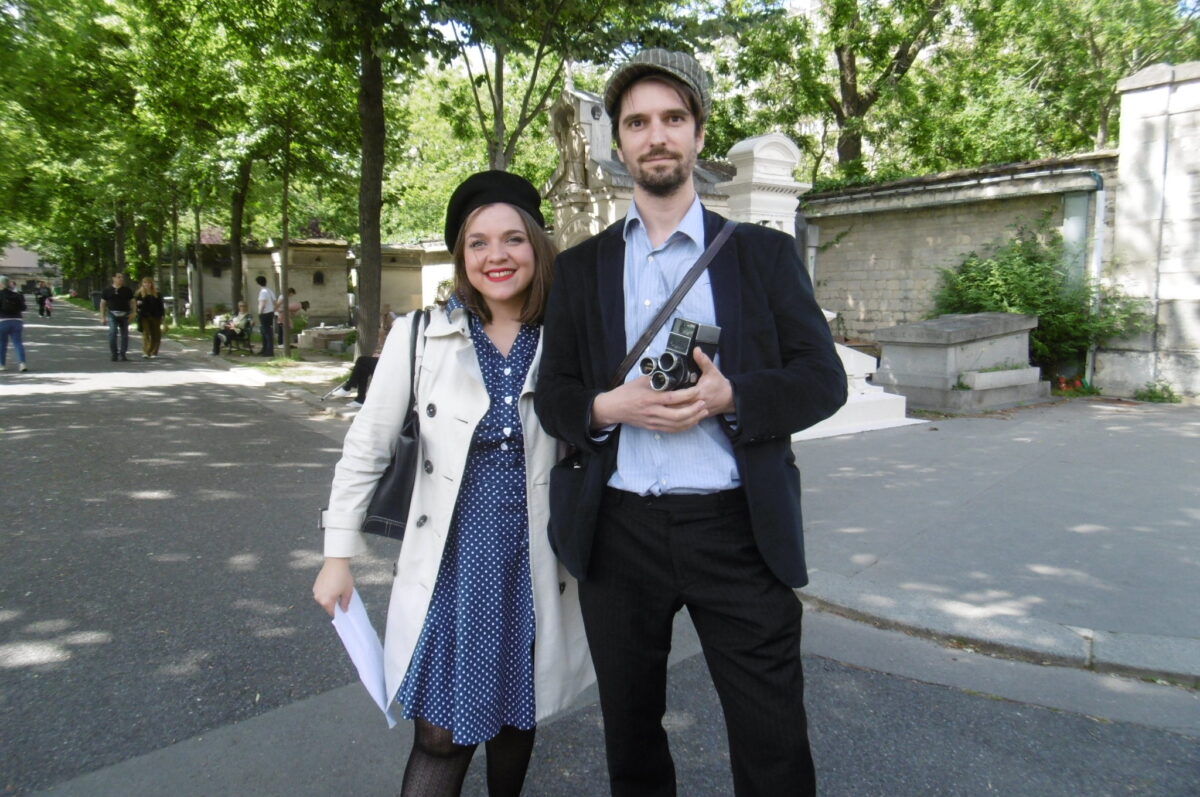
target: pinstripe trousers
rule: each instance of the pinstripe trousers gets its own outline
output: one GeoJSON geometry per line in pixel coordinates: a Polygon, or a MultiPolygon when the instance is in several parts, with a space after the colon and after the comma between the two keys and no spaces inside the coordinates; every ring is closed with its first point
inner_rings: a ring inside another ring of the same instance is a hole
{"type": "Polygon", "coordinates": [[[581,606],[598,682],[612,795],[616,797],[675,796],[675,772],[662,722],[666,706],[667,661],[674,615],[687,606],[725,715],[735,792],[739,796],[815,795],[815,775],[808,739],[799,648],[802,610],[795,593],[769,571],[753,539],[744,493],[738,490],[706,495],[645,497],[606,487],[587,576],[580,584],[581,606]]]}

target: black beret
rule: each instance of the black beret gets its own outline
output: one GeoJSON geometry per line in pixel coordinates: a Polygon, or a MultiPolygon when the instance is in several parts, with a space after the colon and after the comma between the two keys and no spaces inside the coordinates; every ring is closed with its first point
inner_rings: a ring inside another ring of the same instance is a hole
{"type": "Polygon", "coordinates": [[[459,235],[460,228],[472,211],[485,205],[503,203],[514,206],[528,213],[541,227],[545,228],[545,221],[540,209],[541,199],[539,192],[529,181],[518,175],[497,169],[473,174],[456,188],[448,203],[445,227],[445,240],[448,250],[452,252],[459,235]]]}

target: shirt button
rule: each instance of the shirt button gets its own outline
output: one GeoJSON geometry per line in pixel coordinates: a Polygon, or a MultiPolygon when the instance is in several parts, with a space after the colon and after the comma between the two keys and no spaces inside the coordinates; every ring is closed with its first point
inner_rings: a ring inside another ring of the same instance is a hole
{"type": "Polygon", "coordinates": [[[504,375],[509,376],[507,375],[511,375],[512,370],[511,367],[505,367],[503,371],[504,375]]]}
{"type": "Polygon", "coordinates": [[[646,299],[645,301],[644,299],[644,306],[646,307],[650,307],[651,303],[650,299],[646,299]]]}
{"type": "Polygon", "coordinates": [[[653,263],[655,262],[655,258],[654,255],[649,255],[647,258],[648,262],[653,263]]]}
{"type": "Polygon", "coordinates": [[[661,440],[661,434],[659,433],[655,433],[654,438],[656,440],[661,440]]]}
{"type": "Polygon", "coordinates": [[[433,466],[431,461],[425,460],[423,465],[423,469],[426,474],[431,474],[433,471],[433,466]]]}
{"type": "Polygon", "coordinates": [[[511,396],[505,396],[504,398],[505,404],[510,405],[512,404],[513,397],[511,396]]]}
{"type": "Polygon", "coordinates": [[[426,412],[427,416],[433,418],[436,414],[437,410],[435,404],[431,403],[427,405],[426,412]]]}
{"type": "Polygon", "coordinates": [[[500,446],[500,450],[507,451],[509,447],[507,443],[508,442],[502,442],[500,446]]]}

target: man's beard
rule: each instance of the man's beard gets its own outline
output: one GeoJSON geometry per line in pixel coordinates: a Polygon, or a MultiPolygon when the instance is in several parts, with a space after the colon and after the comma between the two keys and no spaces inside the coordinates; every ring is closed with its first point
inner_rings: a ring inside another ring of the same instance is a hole
{"type": "MultiPolygon", "coordinates": [[[[667,197],[672,195],[691,178],[691,174],[695,159],[679,157],[673,167],[662,169],[657,167],[649,168],[644,168],[640,162],[634,176],[635,183],[649,194],[661,197],[667,197]]],[[[658,157],[669,152],[665,150],[656,150],[646,154],[645,158],[658,157]]]]}

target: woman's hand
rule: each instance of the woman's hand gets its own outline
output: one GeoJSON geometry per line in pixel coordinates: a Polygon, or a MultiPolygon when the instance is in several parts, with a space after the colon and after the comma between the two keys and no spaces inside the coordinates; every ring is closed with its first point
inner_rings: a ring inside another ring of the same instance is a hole
{"type": "Polygon", "coordinates": [[[313,587],[313,597],[332,617],[335,604],[340,604],[343,610],[347,611],[354,587],[354,580],[351,572],[349,559],[327,557],[322,568],[318,574],[313,587]]]}

